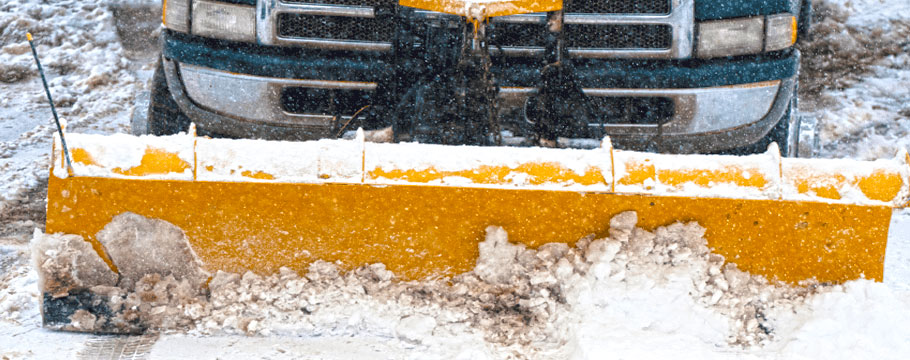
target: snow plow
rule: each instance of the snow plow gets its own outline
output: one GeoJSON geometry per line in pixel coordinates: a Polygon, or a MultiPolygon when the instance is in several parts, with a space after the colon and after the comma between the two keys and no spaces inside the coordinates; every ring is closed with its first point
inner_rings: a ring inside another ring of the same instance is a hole
{"type": "MultiPolygon", "coordinates": [[[[144,330],[125,292],[137,291],[146,276],[173,277],[187,294],[203,294],[214,272],[272,274],[303,272],[318,259],[349,270],[366,264],[383,263],[399,280],[444,279],[473,269],[486,228],[494,224],[508,231],[510,240],[533,248],[548,243],[572,243],[586,236],[609,237],[610,218],[630,210],[638,213],[638,226],[650,229],[680,221],[695,221],[707,228],[706,238],[712,251],[744,270],[779,282],[841,282],[858,278],[883,279],[884,257],[892,209],[908,206],[910,198],[910,159],[905,151],[892,160],[866,161],[785,158],[774,144],[765,153],[743,156],[661,154],[614,149],[607,136],[593,150],[502,146],[491,97],[498,88],[489,71],[489,52],[472,44],[473,53],[459,62],[462,89],[447,113],[456,113],[454,131],[444,133],[440,122],[391,125],[396,139],[460,145],[367,142],[363,130],[349,140],[329,139],[295,142],[197,137],[195,127],[176,135],[152,136],[69,134],[55,142],[48,191],[46,233],[35,237],[33,256],[41,274],[42,314],[46,326],[70,330],[100,332],[136,332],[144,330]]],[[[563,64],[558,39],[550,39],[552,60],[539,91],[541,115],[531,136],[532,144],[555,145],[564,132],[558,129],[569,112],[555,93],[584,93],[563,64]]],[[[562,1],[445,1],[401,0],[400,5],[464,16],[474,23],[474,40],[484,42],[484,18],[538,11],[559,12],[562,1]]],[[[788,126],[790,101],[773,106],[788,126]]]]}
{"type": "MultiPolygon", "coordinates": [[[[906,207],[910,194],[910,160],[905,152],[893,160],[865,161],[781,158],[774,145],[766,153],[747,156],[673,155],[614,150],[607,138],[600,148],[587,150],[540,148],[457,146],[409,143],[369,143],[360,134],[354,140],[324,140],[303,142],[215,139],[186,134],[160,137],[154,136],[67,134],[73,167],[69,174],[59,140],[55,148],[48,189],[47,234],[75,234],[90,243],[100,268],[43,281],[45,323],[69,325],[77,309],[105,312],[90,305],[97,300],[88,274],[108,272],[106,283],[112,286],[148,263],[162,262],[157,271],[180,277],[178,267],[197,262],[194,285],[204,287],[206,274],[217,272],[275,274],[289,269],[301,273],[315,260],[334,262],[344,269],[381,262],[401,280],[443,278],[472,270],[486,226],[499,225],[509,232],[511,241],[533,247],[552,242],[571,243],[587,235],[608,236],[610,217],[631,210],[638,213],[639,225],[646,229],[681,221],[696,221],[705,227],[709,247],[743,270],[793,284],[805,280],[834,283],[859,278],[882,280],[885,251],[892,208],[906,207]],[[125,214],[160,220],[181,231],[185,249],[177,249],[179,263],[168,262],[164,243],[157,243],[152,231],[139,228],[110,230],[111,223],[125,214]],[[113,231],[130,239],[120,243],[103,239],[113,231]]],[[[37,259],[39,266],[61,261],[45,252],[46,259],[37,259]]],[[[86,264],[84,253],[70,265],[86,264]]]]}

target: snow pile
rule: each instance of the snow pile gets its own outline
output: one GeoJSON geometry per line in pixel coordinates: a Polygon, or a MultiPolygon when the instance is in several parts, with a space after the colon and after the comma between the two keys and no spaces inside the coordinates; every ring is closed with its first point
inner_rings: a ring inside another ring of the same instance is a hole
{"type": "Polygon", "coordinates": [[[884,282],[891,288],[895,290],[907,292],[907,295],[910,299],[910,245],[910,213],[910,209],[893,209],[891,222],[889,226],[889,242],[887,248],[884,276],[884,282]]]}
{"type": "Polygon", "coordinates": [[[817,295],[806,299],[791,311],[780,309],[767,314],[773,321],[776,331],[786,335],[770,347],[792,358],[797,355],[809,358],[825,358],[830,359],[843,358],[896,359],[907,358],[910,352],[910,298],[900,296],[885,285],[869,281],[853,281],[845,284],[829,287],[817,295]]]}
{"type": "Polygon", "coordinates": [[[37,279],[34,272],[30,272],[28,268],[16,266],[19,260],[28,256],[16,250],[0,247],[0,322],[10,322],[18,324],[25,320],[29,313],[35,313],[36,307],[35,300],[37,296],[37,279]]]}
{"type": "MultiPolygon", "coordinates": [[[[68,133],[66,137],[67,145],[71,155],[73,171],[76,176],[129,178],[133,169],[140,167],[145,163],[164,162],[174,163],[168,173],[144,174],[139,177],[146,179],[169,179],[192,180],[195,172],[193,167],[196,158],[194,150],[195,136],[184,133],[167,136],[135,136],[121,133],[108,135],[76,133],[68,133]]],[[[61,178],[67,178],[67,173],[62,148],[56,139],[54,158],[58,160],[52,175],[61,178]]]]}
{"type": "Polygon", "coordinates": [[[853,157],[861,159],[890,158],[901,148],[910,148],[910,85],[910,44],[906,40],[910,35],[910,4],[904,0],[829,0],[815,2],[817,21],[811,31],[811,41],[802,47],[804,55],[801,91],[810,104],[809,115],[818,119],[820,155],[826,157],[853,157]]]}
{"type": "MultiPolygon", "coordinates": [[[[473,271],[449,279],[401,282],[381,264],[366,265],[346,273],[330,262],[314,261],[304,276],[286,268],[270,276],[217,272],[208,282],[208,289],[201,291],[186,277],[153,273],[143,275],[132,287],[121,281],[119,286],[92,286],[93,299],[105,302],[106,312],[77,311],[68,318],[68,329],[138,331],[151,329],[220,335],[333,337],[344,336],[377,338],[413,353],[449,358],[554,358],[593,359],[608,353],[621,357],[656,355],[675,356],[681,351],[712,359],[728,353],[758,357],[832,355],[835,359],[873,352],[879,358],[897,358],[899,354],[910,354],[910,304],[883,285],[862,279],[836,286],[807,283],[797,286],[769,283],[766,279],[744,273],[707,248],[703,228],[695,223],[676,223],[650,232],[637,227],[637,214],[628,211],[611,219],[609,238],[582,238],[573,245],[550,243],[533,250],[510,242],[503,228],[488,227],[486,240],[479,244],[480,255],[473,271]]],[[[0,306],[29,309],[34,303],[0,299],[0,306]]],[[[65,236],[36,234],[36,239],[51,237],[67,243],[65,236]]]]}
{"type": "Polygon", "coordinates": [[[185,280],[194,288],[201,288],[208,279],[210,274],[202,270],[202,263],[190,246],[188,239],[181,229],[165,221],[157,219],[149,219],[133,213],[125,213],[117,216],[95,236],[119,272],[119,286],[130,289],[148,274],[158,274],[163,277],[172,276],[181,281],[185,280]]]}
{"type": "Polygon", "coordinates": [[[352,140],[324,140],[302,142],[268,141],[244,139],[220,139],[196,138],[196,156],[195,161],[197,178],[202,181],[255,181],[298,182],[361,182],[363,178],[363,137],[359,136],[352,140]]]}
{"type": "Polygon", "coordinates": [[[780,199],[781,175],[780,171],[781,161],[779,149],[776,144],[772,144],[765,153],[742,156],[716,155],[678,155],[628,151],[615,151],[613,155],[614,171],[616,180],[615,191],[622,193],[652,194],[697,197],[743,198],[748,199],[780,199]]]}

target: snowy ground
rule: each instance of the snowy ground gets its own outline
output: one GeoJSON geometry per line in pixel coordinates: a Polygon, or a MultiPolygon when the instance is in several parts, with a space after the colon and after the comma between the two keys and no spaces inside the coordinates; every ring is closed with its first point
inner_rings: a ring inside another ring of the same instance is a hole
{"type": "MultiPolygon", "coordinates": [[[[52,120],[24,38],[25,30],[35,34],[58,108],[73,132],[127,132],[130,106],[150,73],[149,56],[119,41],[111,10],[100,0],[8,0],[0,4],[0,296],[0,359],[96,358],[100,355],[158,359],[293,358],[347,359],[390,358],[566,358],[570,359],[619,358],[868,358],[901,359],[910,357],[910,211],[897,211],[892,222],[883,284],[860,280],[841,285],[799,289],[770,285],[732,269],[719,267],[701,245],[696,225],[679,225],[649,234],[631,228],[629,219],[615,221],[616,236],[570,249],[553,246],[531,251],[507,243],[507,234],[492,229],[475,272],[450,282],[397,283],[378,265],[349,274],[338,274],[331,264],[318,264],[304,278],[291,273],[271,278],[216,276],[211,302],[191,308],[171,293],[156,293],[149,306],[179,303],[186,311],[172,318],[191,317],[198,323],[187,331],[132,337],[95,336],[42,330],[38,308],[37,276],[31,266],[27,244],[35,228],[43,229],[43,200],[52,120]]],[[[818,129],[816,152],[819,157],[881,158],[894,156],[898,148],[910,148],[910,4],[906,0],[816,0],[819,20],[813,41],[803,45],[804,58],[801,108],[809,121],[805,129],[818,129]]],[[[148,291],[170,287],[168,280],[147,280],[148,291]]]]}

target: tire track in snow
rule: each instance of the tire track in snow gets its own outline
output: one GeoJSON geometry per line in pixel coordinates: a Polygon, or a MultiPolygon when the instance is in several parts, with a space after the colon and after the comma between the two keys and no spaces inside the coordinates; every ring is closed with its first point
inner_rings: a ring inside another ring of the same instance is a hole
{"type": "Polygon", "coordinates": [[[148,359],[150,351],[159,338],[159,334],[147,334],[136,336],[93,336],[86,341],[83,348],[77,354],[77,359],[82,360],[117,360],[122,359],[135,360],[148,359]]]}

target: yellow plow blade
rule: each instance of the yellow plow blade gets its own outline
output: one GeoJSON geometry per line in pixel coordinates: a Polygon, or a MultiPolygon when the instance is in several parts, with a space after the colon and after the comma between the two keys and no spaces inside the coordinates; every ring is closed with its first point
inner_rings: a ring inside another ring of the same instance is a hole
{"type": "Polygon", "coordinates": [[[164,220],[182,228],[207,271],[275,273],[283,266],[302,272],[315,260],[337,261],[347,269],[370,263],[383,263],[403,279],[440,278],[472,270],[486,226],[499,225],[508,231],[510,240],[533,247],[552,242],[573,242],[587,235],[607,236],[610,217],[625,211],[636,210],[641,228],[651,229],[678,221],[697,221],[705,227],[709,247],[744,270],[790,283],[812,278],[823,282],[840,282],[861,277],[882,280],[885,250],[892,208],[906,206],[910,191],[910,168],[906,154],[895,159],[874,161],[781,159],[774,146],[765,154],[746,156],[668,155],[613,150],[607,140],[600,149],[591,150],[366,143],[359,139],[300,142],[213,139],[184,135],[161,137],[118,135],[110,136],[71,134],[66,136],[74,158],[74,176],[67,175],[58,144],[48,190],[47,233],[79,234],[90,241],[101,255],[105,252],[94,236],[118,214],[129,212],[164,220]]]}
{"type": "Polygon", "coordinates": [[[523,14],[535,12],[542,12],[557,11],[562,9],[562,0],[400,0],[399,5],[425,10],[433,11],[462,16],[472,19],[481,20],[491,17],[523,14]]]}

